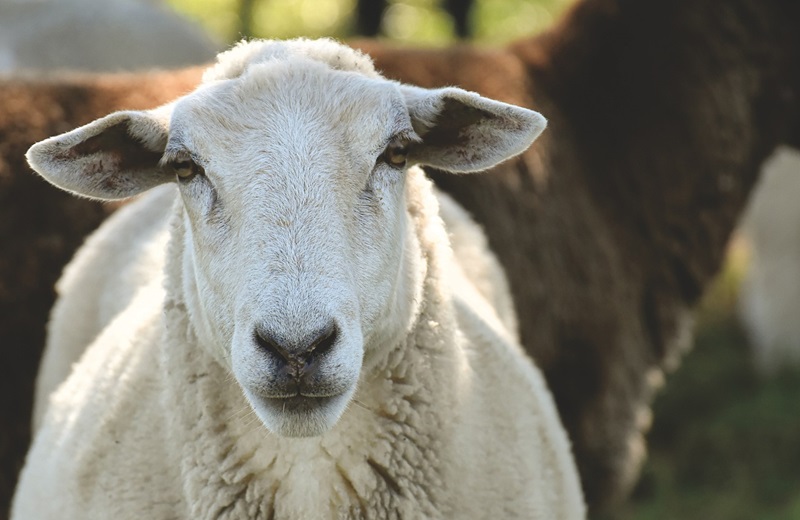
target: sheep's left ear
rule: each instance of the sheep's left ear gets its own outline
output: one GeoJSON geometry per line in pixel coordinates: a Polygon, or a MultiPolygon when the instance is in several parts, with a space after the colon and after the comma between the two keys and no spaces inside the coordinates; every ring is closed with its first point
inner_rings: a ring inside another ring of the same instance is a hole
{"type": "Polygon", "coordinates": [[[32,146],[26,154],[30,166],[52,184],[72,193],[102,200],[112,200],[130,197],[162,183],[172,180],[173,175],[163,169],[159,162],[164,151],[168,138],[170,107],[166,106],[152,111],[126,111],[114,113],[67,133],[44,140],[32,146]]]}
{"type": "Polygon", "coordinates": [[[535,111],[485,98],[477,94],[456,88],[447,88],[431,90],[401,84],[401,90],[405,98],[415,132],[422,138],[422,142],[414,145],[409,156],[409,162],[426,165],[452,172],[473,172],[487,169],[526,150],[545,128],[547,123],[545,118],[535,111]]]}

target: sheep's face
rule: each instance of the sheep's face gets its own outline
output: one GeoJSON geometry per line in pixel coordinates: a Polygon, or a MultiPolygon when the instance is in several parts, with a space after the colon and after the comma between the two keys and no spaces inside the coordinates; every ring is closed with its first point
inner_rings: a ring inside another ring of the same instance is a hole
{"type": "MultiPolygon", "coordinates": [[[[334,427],[355,391],[363,366],[385,349],[398,344],[411,326],[418,300],[423,262],[404,202],[406,170],[410,160],[460,172],[482,169],[523,150],[544,127],[544,118],[533,112],[495,102],[455,89],[432,91],[402,86],[374,75],[342,70],[304,57],[254,63],[238,77],[211,82],[170,106],[157,111],[119,113],[33,147],[28,157],[35,169],[63,188],[99,198],[128,196],[159,183],[174,180],[179,185],[183,224],[182,292],[198,342],[229,367],[248,400],[267,428],[286,437],[319,435],[334,427]]],[[[344,49],[344,57],[364,59],[344,49]]]]}
{"type": "Polygon", "coordinates": [[[333,427],[356,389],[366,349],[397,340],[408,325],[410,299],[405,288],[413,268],[402,261],[407,240],[404,189],[407,146],[416,139],[402,95],[395,85],[350,72],[333,71],[318,63],[265,65],[242,78],[212,84],[175,104],[164,162],[175,171],[185,210],[187,259],[184,266],[194,286],[185,293],[202,341],[219,348],[259,417],[271,431],[288,436],[318,435],[333,427]]]}

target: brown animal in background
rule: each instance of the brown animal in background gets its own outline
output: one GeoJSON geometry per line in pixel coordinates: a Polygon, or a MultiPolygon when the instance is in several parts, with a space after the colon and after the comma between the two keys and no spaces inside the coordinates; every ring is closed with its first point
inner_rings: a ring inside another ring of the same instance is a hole
{"type": "Polygon", "coordinates": [[[673,368],[691,342],[691,311],[722,264],[726,245],[763,162],[779,143],[800,144],[800,6],[779,0],[690,0],[670,1],[585,0],[578,3],[558,26],[538,38],[523,40],[495,53],[463,48],[432,52],[388,49],[368,42],[363,45],[386,75],[428,87],[452,83],[500,99],[536,108],[551,120],[543,139],[517,160],[497,167],[492,175],[455,177],[429,172],[437,184],[467,208],[482,225],[507,272],[519,316],[523,344],[543,369],[573,443],[587,499],[593,509],[625,496],[638,475],[644,452],[643,433],[649,428],[651,399],[666,369],[673,368]]]}
{"type": "MultiPolygon", "coordinates": [[[[674,365],[691,340],[690,311],[721,265],[726,243],[762,163],[778,143],[800,145],[800,4],[771,0],[638,0],[581,0],[554,30],[495,51],[462,47],[433,51],[390,49],[375,43],[362,43],[386,75],[425,86],[452,84],[539,110],[550,118],[550,127],[538,144],[517,160],[504,164],[490,175],[456,177],[430,174],[481,222],[509,276],[519,314],[523,342],[546,375],[573,443],[588,501],[594,508],[625,495],[639,472],[652,395],[664,369],[674,365]]],[[[101,208],[60,195],[26,172],[21,156],[28,145],[115,109],[153,106],[182,94],[197,79],[197,71],[144,79],[131,76],[48,85],[0,86],[0,110],[8,113],[6,89],[17,89],[19,120],[0,116],[0,196],[4,197],[2,225],[5,250],[0,261],[0,328],[14,349],[2,349],[3,399],[19,398],[20,388],[30,391],[41,344],[46,313],[52,302],[52,282],[82,236],[104,216],[101,208]]],[[[27,435],[30,394],[16,402],[0,402],[0,423],[15,425],[15,438],[0,438],[1,471],[0,511],[27,435]]]]}

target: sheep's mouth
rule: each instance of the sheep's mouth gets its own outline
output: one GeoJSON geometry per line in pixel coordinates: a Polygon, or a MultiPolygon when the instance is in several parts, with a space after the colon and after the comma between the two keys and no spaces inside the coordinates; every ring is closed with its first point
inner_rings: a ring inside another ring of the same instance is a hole
{"type": "Polygon", "coordinates": [[[299,394],[283,397],[249,396],[250,402],[253,408],[266,427],[272,432],[285,437],[308,437],[321,435],[330,430],[337,422],[346,408],[349,397],[349,393],[330,396],[312,396],[299,394]]]}
{"type": "Polygon", "coordinates": [[[330,430],[336,423],[344,412],[355,389],[355,385],[340,393],[318,392],[307,388],[305,392],[294,391],[286,395],[265,395],[261,392],[253,392],[244,387],[244,393],[253,409],[266,427],[272,432],[285,437],[308,437],[321,435],[330,430]]]}
{"type": "Polygon", "coordinates": [[[304,413],[313,412],[330,405],[332,401],[340,396],[326,396],[322,397],[314,396],[307,396],[298,393],[297,395],[286,397],[261,397],[263,404],[272,408],[275,413],[289,412],[292,413],[304,413]]]}

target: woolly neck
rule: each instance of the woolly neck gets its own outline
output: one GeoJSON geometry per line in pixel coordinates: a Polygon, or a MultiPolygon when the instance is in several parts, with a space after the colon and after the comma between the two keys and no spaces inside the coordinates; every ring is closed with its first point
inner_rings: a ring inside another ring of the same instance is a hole
{"type": "Polygon", "coordinates": [[[267,517],[328,518],[362,516],[371,512],[391,510],[408,513],[400,516],[446,517],[448,506],[437,494],[445,489],[440,461],[447,456],[447,440],[456,424],[456,400],[466,358],[459,346],[452,296],[441,282],[441,262],[452,255],[431,184],[416,167],[408,171],[406,190],[408,223],[418,239],[422,266],[421,301],[406,338],[379,353],[362,374],[356,394],[336,426],[323,436],[299,439],[279,437],[266,430],[250,408],[230,370],[197,342],[182,292],[183,274],[181,266],[184,233],[181,203],[176,201],[166,268],[165,335],[161,350],[162,377],[167,381],[164,409],[176,412],[165,416],[167,434],[180,458],[185,505],[193,518],[256,518],[267,517]]]}

